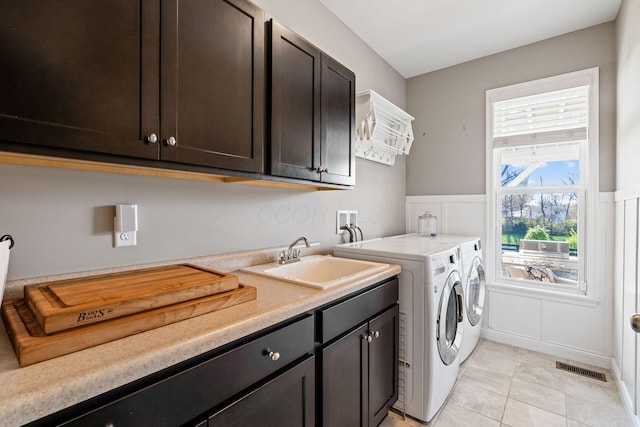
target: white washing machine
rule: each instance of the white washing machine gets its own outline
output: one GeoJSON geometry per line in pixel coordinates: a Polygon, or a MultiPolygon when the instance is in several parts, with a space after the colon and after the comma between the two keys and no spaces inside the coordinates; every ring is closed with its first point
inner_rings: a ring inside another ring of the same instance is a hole
{"type": "Polygon", "coordinates": [[[464,334],[460,351],[460,363],[464,362],[473,351],[479,342],[481,333],[481,323],[486,292],[485,272],[482,255],[481,240],[477,236],[460,244],[463,286],[465,315],[465,319],[464,334]]]}
{"type": "Polygon", "coordinates": [[[462,344],[460,350],[460,363],[464,362],[474,350],[480,340],[481,330],[481,321],[486,289],[485,273],[482,256],[481,239],[476,236],[454,235],[438,235],[433,237],[429,236],[427,238],[435,242],[446,242],[460,245],[461,259],[461,273],[463,286],[465,323],[462,344]]]}
{"type": "Polygon", "coordinates": [[[400,352],[399,399],[394,408],[422,422],[429,422],[445,402],[455,383],[459,368],[458,352],[463,336],[463,293],[460,269],[460,253],[459,244],[434,240],[417,235],[402,235],[334,246],[334,256],[397,264],[403,269],[399,276],[400,322],[400,352]]]}

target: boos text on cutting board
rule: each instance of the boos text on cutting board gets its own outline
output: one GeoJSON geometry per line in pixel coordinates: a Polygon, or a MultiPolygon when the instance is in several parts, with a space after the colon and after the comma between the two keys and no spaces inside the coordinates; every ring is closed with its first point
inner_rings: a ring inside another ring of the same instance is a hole
{"type": "Polygon", "coordinates": [[[86,321],[101,318],[113,312],[113,308],[100,308],[102,309],[97,309],[79,313],[77,318],[76,323],[80,323],[86,321]]]}

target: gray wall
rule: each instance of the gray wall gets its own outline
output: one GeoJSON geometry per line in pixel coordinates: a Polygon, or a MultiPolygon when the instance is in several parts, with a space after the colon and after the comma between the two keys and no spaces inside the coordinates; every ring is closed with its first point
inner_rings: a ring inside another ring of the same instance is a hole
{"type": "Polygon", "coordinates": [[[616,79],[615,38],[615,24],[610,22],[462,64],[412,78],[407,81],[407,110],[415,117],[414,128],[415,139],[407,163],[407,195],[456,195],[485,193],[485,90],[598,66],[600,71],[600,191],[613,191],[615,184],[615,83],[616,79]]]}
{"type": "MultiPolygon", "coordinates": [[[[8,280],[115,266],[121,266],[267,247],[286,245],[303,234],[327,249],[343,240],[335,232],[336,209],[359,209],[359,222],[367,238],[404,232],[405,161],[401,157],[393,167],[357,159],[357,182],[355,190],[317,192],[216,183],[67,170],[0,164],[0,234],[11,233],[17,244],[11,252],[8,280]],[[137,247],[112,248],[113,205],[126,202],[139,204],[139,230],[137,247]]],[[[269,13],[356,72],[358,90],[374,89],[403,108],[405,103],[405,80],[316,0],[263,0],[255,2],[269,13]]]]}

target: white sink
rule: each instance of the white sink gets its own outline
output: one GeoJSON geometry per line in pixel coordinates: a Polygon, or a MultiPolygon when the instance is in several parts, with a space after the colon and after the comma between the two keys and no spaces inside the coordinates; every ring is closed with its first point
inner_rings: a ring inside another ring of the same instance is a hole
{"type": "Polygon", "coordinates": [[[275,262],[244,268],[240,271],[248,272],[321,289],[325,289],[345,283],[352,280],[380,272],[388,268],[388,264],[319,255],[302,257],[298,262],[281,265],[275,262]]]}

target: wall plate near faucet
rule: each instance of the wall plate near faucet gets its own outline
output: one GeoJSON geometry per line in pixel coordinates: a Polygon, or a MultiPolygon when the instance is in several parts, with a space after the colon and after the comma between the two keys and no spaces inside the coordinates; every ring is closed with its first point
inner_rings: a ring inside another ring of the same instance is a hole
{"type": "Polygon", "coordinates": [[[341,228],[344,226],[356,225],[358,224],[357,220],[358,212],[357,210],[337,210],[336,223],[336,234],[343,234],[347,232],[347,231],[341,228]]]}

